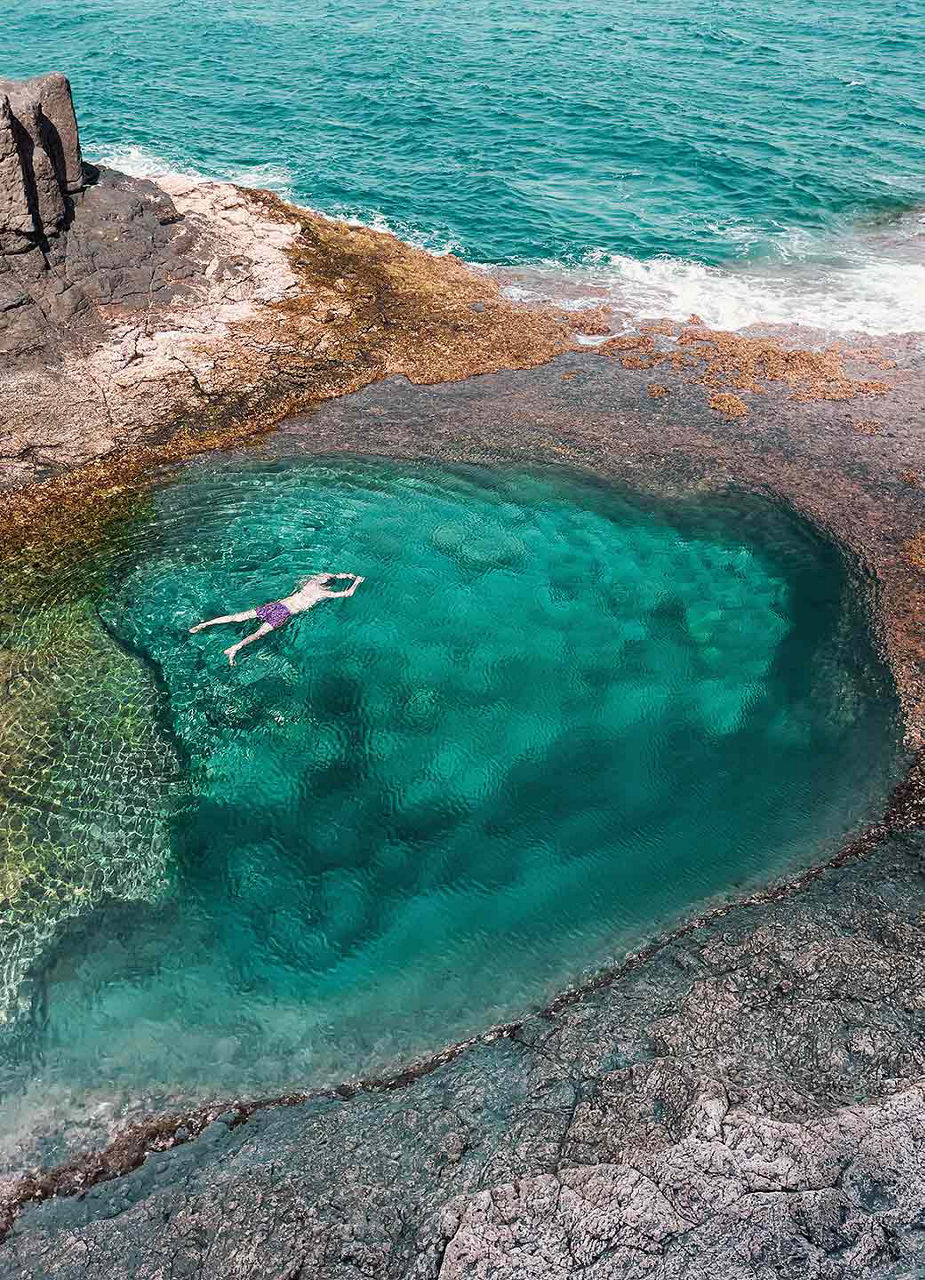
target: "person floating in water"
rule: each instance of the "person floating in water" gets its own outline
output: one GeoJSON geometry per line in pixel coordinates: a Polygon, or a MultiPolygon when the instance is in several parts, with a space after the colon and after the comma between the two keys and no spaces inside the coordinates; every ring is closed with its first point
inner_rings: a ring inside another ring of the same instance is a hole
{"type": "Polygon", "coordinates": [[[281,600],[265,604],[257,608],[233,614],[220,616],[190,627],[191,634],[216,625],[260,619],[262,624],[258,629],[224,651],[230,665],[234,667],[236,654],[245,646],[282,627],[294,616],[310,609],[323,599],[351,597],[365,578],[351,573],[319,573],[305,580],[297,590],[281,600]],[[343,591],[331,590],[329,584],[342,579],[352,579],[351,585],[343,591]]]}

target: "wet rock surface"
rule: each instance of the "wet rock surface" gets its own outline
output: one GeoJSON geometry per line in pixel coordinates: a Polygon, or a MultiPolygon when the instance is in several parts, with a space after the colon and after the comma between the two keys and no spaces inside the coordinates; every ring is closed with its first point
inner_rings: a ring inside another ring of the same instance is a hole
{"type": "Polygon", "coordinates": [[[257,1110],[241,1123],[233,1104],[191,1139],[181,1125],[170,1149],[152,1152],[137,1170],[73,1196],[22,1209],[0,1253],[0,1275],[18,1277],[201,1275],[219,1277],[491,1277],[825,1276],[909,1276],[925,1263],[925,1040],[925,885],[917,865],[923,838],[909,833],[892,836],[866,859],[827,872],[781,901],[739,906],[679,936],[605,985],[471,1046],[445,1065],[355,1094],[257,1110]]]}

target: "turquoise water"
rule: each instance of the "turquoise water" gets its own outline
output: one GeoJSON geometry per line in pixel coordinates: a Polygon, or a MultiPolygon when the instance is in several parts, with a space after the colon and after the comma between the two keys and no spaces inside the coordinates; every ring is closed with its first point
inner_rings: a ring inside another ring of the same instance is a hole
{"type": "Polygon", "coordinates": [[[451,246],[473,261],[527,266],[527,293],[572,298],[604,292],[630,308],[660,315],[699,309],[706,320],[736,324],[763,318],[872,329],[925,328],[925,274],[918,212],[925,203],[925,99],[921,71],[925,16],[916,0],[781,3],[634,0],[631,4],[366,0],[343,6],[312,0],[148,0],[7,0],[0,37],[0,71],[11,76],[62,68],[72,77],[88,152],[130,169],[178,168],[276,187],[321,210],[381,222],[431,247],[451,246]]]}
{"type": "MultiPolygon", "coordinates": [[[[132,532],[133,554],[96,600],[100,645],[110,637],[152,677],[188,783],[171,810],[171,855],[162,884],[141,903],[109,898],[80,913],[38,964],[30,1022],[3,1065],[6,1139],[28,1113],[91,1118],[131,1101],[266,1091],[342,1079],[435,1047],[522,1011],[712,895],[730,893],[830,850],[882,804],[899,766],[895,702],[840,555],[789,514],[755,498],[650,503],[569,475],[337,459],[272,463],[229,459],[192,465],[157,496],[154,512],[132,532]],[[192,622],[277,598],[318,569],[359,572],[368,579],[352,599],[328,602],[245,651],[232,671],[221,651],[253,624],[188,634],[192,622]]],[[[115,766],[119,743],[109,739],[96,752],[115,766]]],[[[72,739],[73,772],[86,768],[72,739]]]]}

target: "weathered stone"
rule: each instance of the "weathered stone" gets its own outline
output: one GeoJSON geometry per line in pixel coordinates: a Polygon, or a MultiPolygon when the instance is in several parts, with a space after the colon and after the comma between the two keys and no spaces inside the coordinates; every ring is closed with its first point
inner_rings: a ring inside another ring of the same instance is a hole
{"type": "Polygon", "coordinates": [[[0,91],[0,253],[21,250],[29,247],[28,237],[35,233],[34,222],[28,198],[22,161],[17,140],[17,125],[13,115],[8,95],[0,91]]]}
{"type": "Polygon", "coordinates": [[[69,82],[58,73],[22,81],[0,80],[0,252],[22,251],[61,231],[69,213],[68,196],[82,189],[84,176],[77,125],[69,82]]]}
{"type": "Polygon", "coordinates": [[[26,98],[17,103],[11,98],[11,103],[18,126],[18,140],[27,189],[32,209],[36,235],[41,238],[56,234],[64,223],[66,212],[65,196],[52,155],[46,144],[48,133],[39,102],[26,98]]]}
{"type": "Polygon", "coordinates": [[[80,190],[84,182],[84,175],[78,128],[70,84],[66,77],[58,73],[53,73],[25,82],[37,94],[39,104],[45,123],[43,134],[45,145],[54,162],[63,190],[71,195],[80,190]]]}

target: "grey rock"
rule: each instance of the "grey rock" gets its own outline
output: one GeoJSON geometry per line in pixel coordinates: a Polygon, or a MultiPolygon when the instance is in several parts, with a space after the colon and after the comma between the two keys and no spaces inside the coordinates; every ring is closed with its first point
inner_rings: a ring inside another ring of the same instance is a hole
{"type": "MultiPolygon", "coordinates": [[[[150,306],[171,301],[184,293],[183,280],[193,271],[183,244],[184,229],[169,198],[154,184],[108,171],[88,168],[85,188],[70,198],[74,211],[67,225],[38,252],[3,252],[0,239],[0,355],[5,356],[9,367],[37,361],[47,366],[56,362],[65,339],[91,338],[101,329],[97,307],[118,306],[143,314],[150,306]]],[[[35,236],[21,236],[20,250],[37,244],[35,236]]]]}
{"type": "Polygon", "coordinates": [[[10,99],[17,125],[18,142],[25,180],[33,215],[35,235],[38,239],[53,236],[63,227],[67,210],[64,191],[51,152],[46,146],[46,130],[45,121],[38,101],[26,99],[17,104],[10,99]]]}
{"type": "Polygon", "coordinates": [[[82,188],[84,175],[77,125],[69,82],[63,75],[53,74],[22,81],[0,80],[0,249],[7,252],[24,250],[58,234],[64,228],[70,212],[69,196],[82,188]]]}
{"type": "Polygon", "coordinates": [[[17,125],[12,113],[9,97],[0,91],[0,251],[9,252],[29,247],[27,237],[34,233],[34,222],[27,195],[24,170],[17,138],[17,125]]]}
{"type": "Polygon", "coordinates": [[[54,162],[63,190],[70,195],[79,191],[85,183],[78,128],[70,84],[66,77],[58,73],[52,73],[26,82],[26,86],[37,95],[43,119],[43,142],[54,162]]]}
{"type": "Polygon", "coordinates": [[[66,77],[58,73],[51,73],[21,81],[0,79],[0,93],[9,96],[13,113],[17,118],[29,116],[38,121],[37,132],[33,140],[47,151],[64,192],[73,193],[82,187],[84,179],[79,133],[70,84],[66,77]]]}

